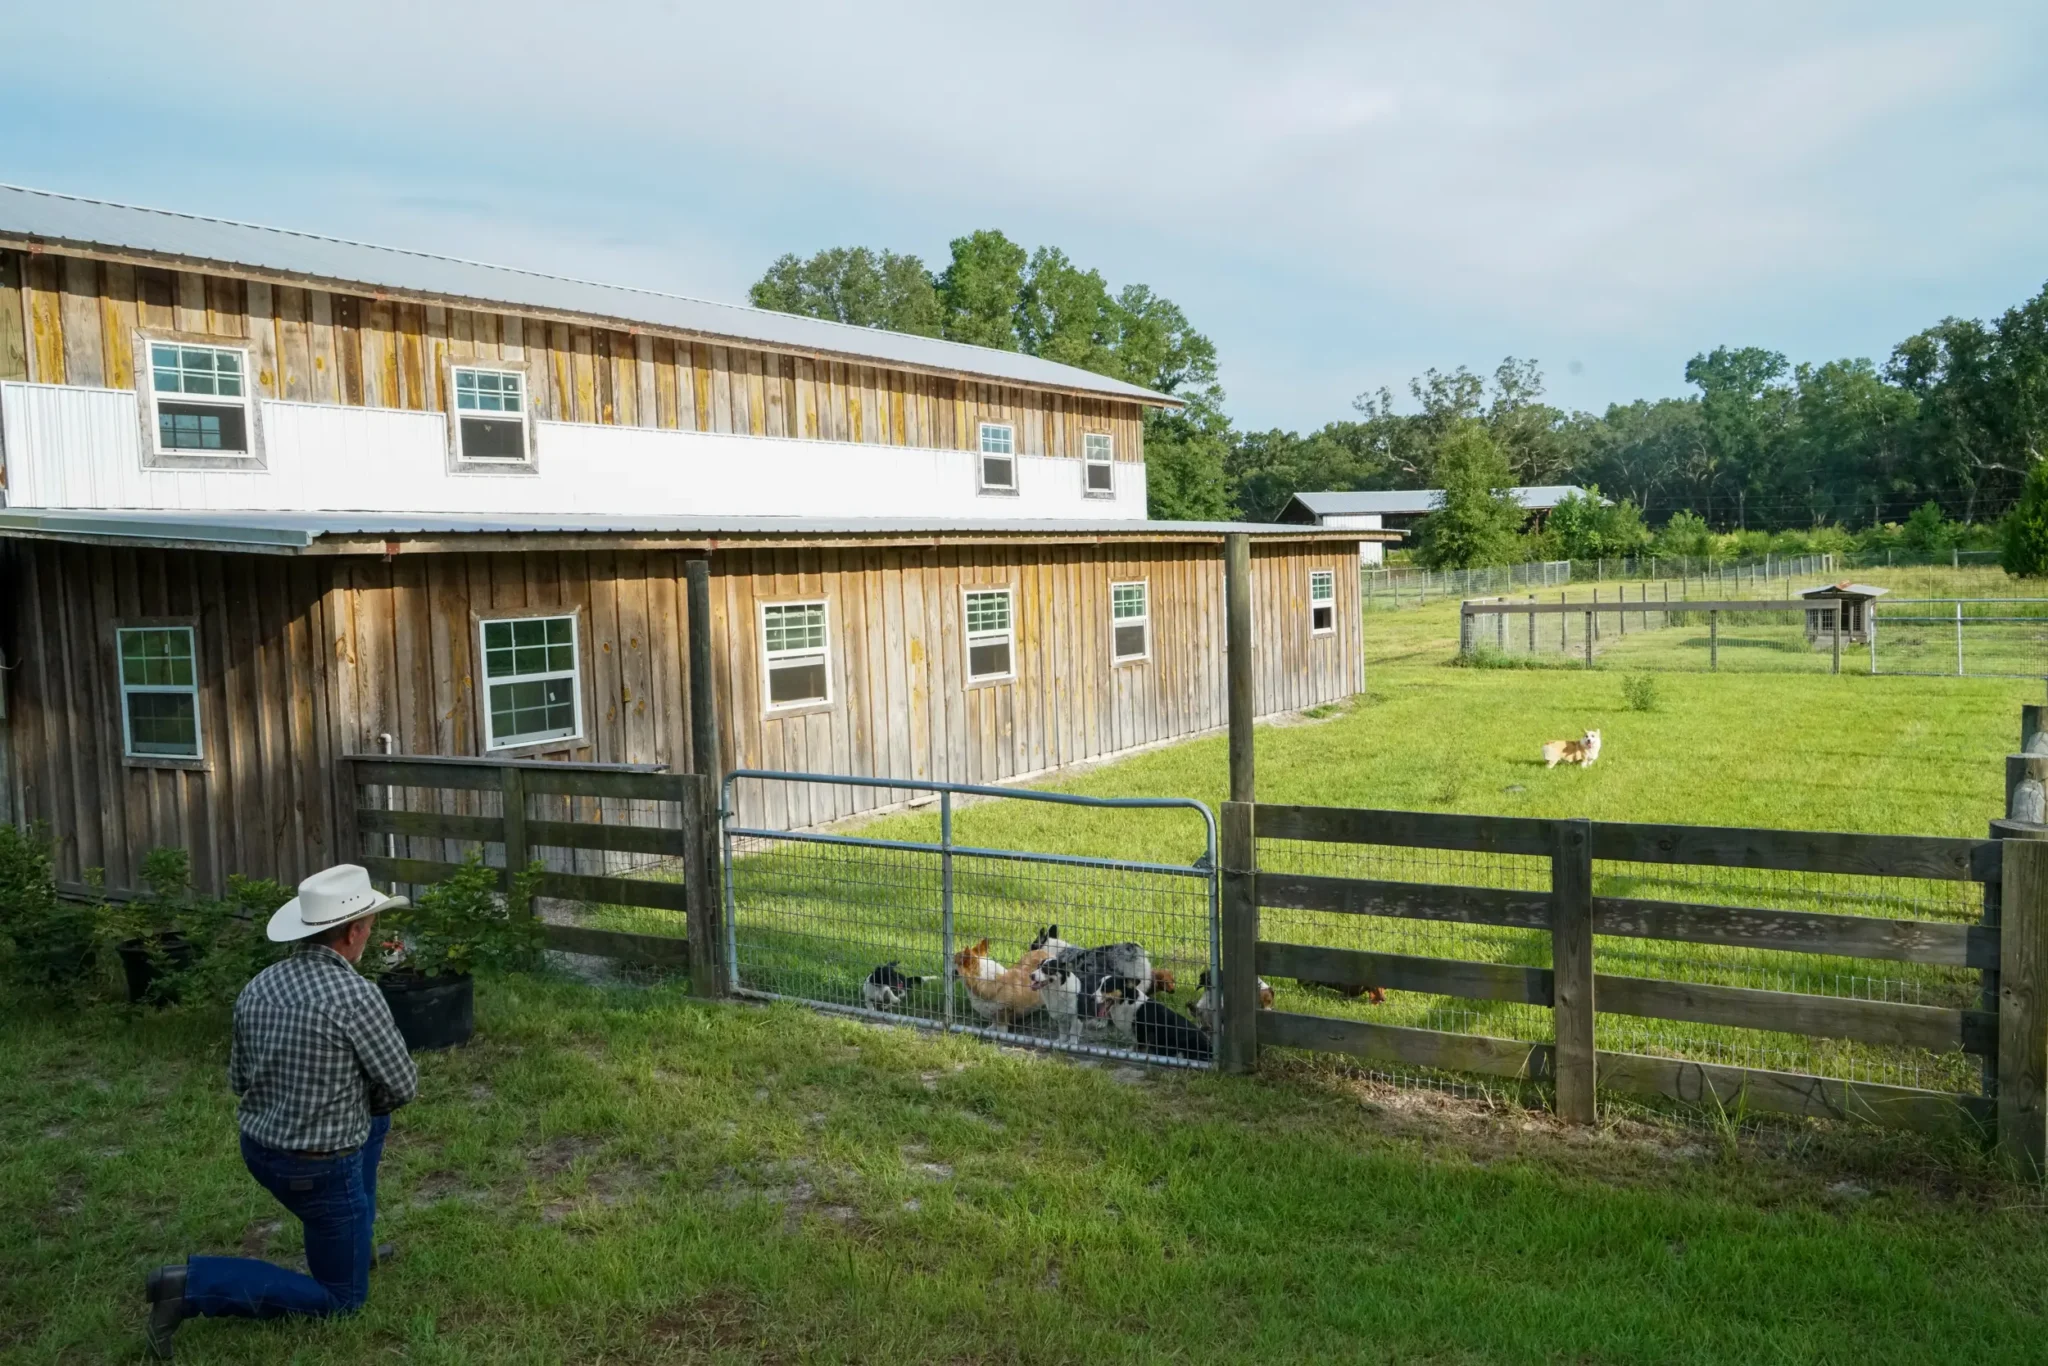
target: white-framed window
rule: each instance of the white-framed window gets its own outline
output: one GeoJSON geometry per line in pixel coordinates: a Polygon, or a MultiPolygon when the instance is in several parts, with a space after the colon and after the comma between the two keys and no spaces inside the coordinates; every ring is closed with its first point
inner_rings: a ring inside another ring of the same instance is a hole
{"type": "Polygon", "coordinates": [[[523,374],[513,371],[457,366],[452,371],[458,456],[463,462],[524,463],[528,460],[527,417],[523,374]]]}
{"type": "Polygon", "coordinates": [[[1312,635],[1328,634],[1335,631],[1335,573],[1331,570],[1311,570],[1310,575],[1309,597],[1312,635]]]}
{"type": "Polygon", "coordinates": [[[1115,488],[1113,437],[1106,433],[1085,433],[1083,437],[1083,492],[1086,497],[1113,497],[1115,488]]]}
{"type": "Polygon", "coordinates": [[[117,629],[116,635],[120,680],[125,754],[134,758],[198,759],[202,755],[196,665],[196,632],[191,626],[155,626],[117,629]]]}
{"type": "Polygon", "coordinates": [[[766,680],[766,705],[768,710],[830,702],[829,633],[826,602],[764,603],[760,611],[766,680]]]}
{"type": "Polygon", "coordinates": [[[1009,588],[996,589],[969,589],[964,592],[966,670],[969,683],[1014,676],[1012,593],[1009,588]]]}
{"type": "Polygon", "coordinates": [[[500,749],[580,736],[580,690],[577,618],[573,615],[484,620],[480,627],[484,654],[486,749],[500,749]]]}
{"type": "Polygon", "coordinates": [[[982,492],[1013,493],[1017,490],[1014,429],[1010,424],[979,423],[979,488],[982,492]]]}
{"type": "Polygon", "coordinates": [[[175,456],[249,456],[255,452],[246,350],[238,348],[153,340],[148,343],[151,397],[157,454],[175,456]]]}
{"type": "Polygon", "coordinates": [[[1149,658],[1149,597],[1147,581],[1137,581],[1111,584],[1113,661],[1120,664],[1149,658]]]}

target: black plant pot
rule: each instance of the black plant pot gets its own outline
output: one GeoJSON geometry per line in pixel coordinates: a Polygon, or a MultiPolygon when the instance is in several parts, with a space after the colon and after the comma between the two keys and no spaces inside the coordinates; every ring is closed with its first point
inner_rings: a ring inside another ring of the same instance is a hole
{"type": "MultiPolygon", "coordinates": [[[[152,999],[152,989],[163,978],[190,968],[199,956],[198,947],[176,932],[169,932],[151,940],[140,938],[126,940],[115,947],[123,967],[129,1002],[137,1003],[152,999]]],[[[159,1006],[176,1000],[175,987],[167,984],[156,992],[154,999],[159,1006]]]]}
{"type": "Polygon", "coordinates": [[[467,974],[429,977],[396,971],[381,978],[378,982],[408,1049],[415,1052],[445,1049],[467,1043],[473,1035],[473,977],[467,974]]]}

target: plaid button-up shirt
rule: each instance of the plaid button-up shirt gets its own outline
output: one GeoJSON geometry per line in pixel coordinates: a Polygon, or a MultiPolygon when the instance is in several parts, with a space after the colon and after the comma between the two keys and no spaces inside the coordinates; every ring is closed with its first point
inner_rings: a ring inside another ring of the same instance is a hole
{"type": "Polygon", "coordinates": [[[239,1099],[240,1132],[266,1147],[291,1151],[329,1152],[357,1147],[366,1140],[372,1113],[385,1113],[414,1099],[418,1075],[381,991],[340,954],[323,945],[304,945],[289,957],[263,970],[242,990],[235,1005],[229,1084],[239,1099]]]}

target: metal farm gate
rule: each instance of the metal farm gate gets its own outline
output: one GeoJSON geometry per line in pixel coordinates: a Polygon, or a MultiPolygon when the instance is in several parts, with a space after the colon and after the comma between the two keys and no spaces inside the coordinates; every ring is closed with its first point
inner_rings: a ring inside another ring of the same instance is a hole
{"type": "Polygon", "coordinates": [[[726,775],[722,797],[727,976],[734,995],[801,1002],[825,1010],[1032,1045],[1151,1063],[1212,1067],[1208,1040],[1189,1050],[1148,1048],[1087,1008],[1066,1016],[1012,995],[1015,1013],[959,979],[954,956],[986,938],[989,958],[1011,972],[1028,967],[1035,941],[1049,925],[1080,950],[1136,942],[1150,960],[1153,999],[1193,1021],[1203,973],[1218,981],[1217,822],[1203,803],[1183,798],[1097,798],[1019,789],[766,770],[739,770],[726,775]],[[867,788],[914,794],[901,814],[868,820],[862,835],[751,827],[738,823],[735,787],[743,783],[867,788]],[[983,846],[956,840],[955,818],[970,803],[1040,804],[1048,817],[1072,812],[1082,829],[1036,826],[1054,846],[1097,832],[1119,842],[1142,841],[1156,861],[983,846]]]}

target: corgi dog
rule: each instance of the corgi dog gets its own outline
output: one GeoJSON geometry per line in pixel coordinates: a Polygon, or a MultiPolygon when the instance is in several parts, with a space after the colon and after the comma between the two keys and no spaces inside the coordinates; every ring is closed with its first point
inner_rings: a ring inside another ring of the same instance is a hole
{"type": "Polygon", "coordinates": [[[955,954],[955,970],[969,993],[970,1004],[977,1015],[993,1024],[1006,1025],[1044,1009],[1044,1000],[1032,984],[1034,972],[1051,954],[1042,949],[1033,950],[1015,968],[1007,968],[989,956],[989,940],[985,938],[955,954]]]}
{"type": "Polygon", "coordinates": [[[933,979],[926,976],[904,975],[898,962],[892,961],[875,967],[864,982],[862,992],[864,1004],[870,1009],[893,1010],[905,1002],[913,988],[933,979]]]}
{"type": "MultiPolygon", "coordinates": [[[[1199,976],[1197,984],[1200,992],[1192,1008],[1196,1018],[1205,1030],[1214,1031],[1217,1026],[1216,1014],[1219,1003],[1213,990],[1210,970],[1204,969],[1199,976]]],[[[1270,1010],[1274,1008],[1275,995],[1272,986],[1264,979],[1260,977],[1257,981],[1258,1009],[1270,1010]]]]}
{"type": "Polygon", "coordinates": [[[1032,950],[1071,965],[1081,980],[1081,989],[1084,996],[1096,994],[1103,977],[1122,976],[1135,979],[1141,983],[1153,983],[1156,975],[1149,956],[1140,944],[1126,941],[1093,948],[1082,948],[1060,938],[1057,924],[1042,929],[1032,942],[1032,950]]]}
{"type": "Polygon", "coordinates": [[[1056,957],[1040,963],[1032,972],[1031,986],[1039,993],[1058,1036],[1069,1041],[1079,1041],[1085,1032],[1101,1028],[1092,1011],[1084,1014],[1082,1008],[1083,991],[1080,978],[1071,965],[1056,957]]]}
{"type": "Polygon", "coordinates": [[[1546,768],[1555,768],[1560,762],[1590,766],[1599,758],[1601,746],[1601,731],[1588,729],[1581,740],[1556,740],[1545,743],[1541,749],[1546,768]]]}
{"type": "Polygon", "coordinates": [[[1143,980],[1124,976],[1105,977],[1097,992],[1098,1009],[1105,1013],[1116,1030],[1130,1037],[1139,1051],[1162,1056],[1207,1060],[1214,1052],[1208,1034],[1192,1020],[1149,998],[1143,980]]]}

